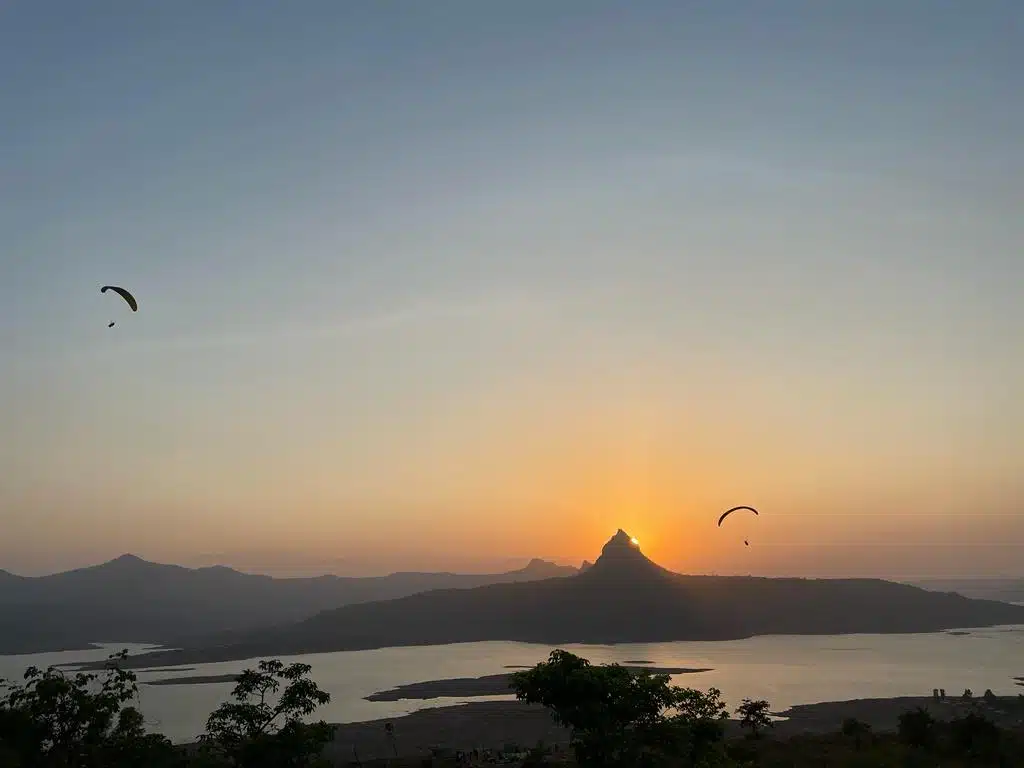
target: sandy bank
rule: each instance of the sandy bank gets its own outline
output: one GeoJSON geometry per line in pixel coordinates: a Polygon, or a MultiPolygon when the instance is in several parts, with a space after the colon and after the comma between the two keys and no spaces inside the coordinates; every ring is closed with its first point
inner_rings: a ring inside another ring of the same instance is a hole
{"type": "MultiPolygon", "coordinates": [[[[441,697],[465,697],[503,695],[511,695],[510,685],[511,673],[503,673],[472,678],[459,678],[427,681],[403,685],[389,690],[377,692],[365,697],[368,701],[396,701],[404,699],[431,699],[441,697]]],[[[707,669],[684,668],[626,667],[634,670],[647,669],[655,673],[675,675],[711,671],[707,669]]],[[[184,680],[189,678],[178,678],[184,680]]]]}

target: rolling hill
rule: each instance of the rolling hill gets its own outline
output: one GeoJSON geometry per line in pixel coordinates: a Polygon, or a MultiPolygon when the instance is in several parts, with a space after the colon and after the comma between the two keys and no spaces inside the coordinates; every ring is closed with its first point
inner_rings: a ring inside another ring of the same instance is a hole
{"type": "Polygon", "coordinates": [[[24,653],[83,648],[94,642],[147,642],[171,645],[180,637],[234,630],[244,631],[307,618],[321,611],[355,603],[392,599],[439,588],[464,588],[573,575],[578,569],[535,559],[522,569],[500,574],[467,574],[402,572],[380,577],[361,578],[328,576],[309,578],[275,578],[244,573],[221,566],[194,569],[145,561],[133,555],[124,555],[103,564],[40,577],[22,577],[0,570],[0,653],[24,653]]]}

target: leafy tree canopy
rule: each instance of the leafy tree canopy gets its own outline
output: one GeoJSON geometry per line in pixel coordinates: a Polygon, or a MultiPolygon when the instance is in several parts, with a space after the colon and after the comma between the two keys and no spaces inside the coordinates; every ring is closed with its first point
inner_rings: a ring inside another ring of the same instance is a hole
{"type": "Polygon", "coordinates": [[[325,722],[305,723],[302,718],[311,714],[320,706],[330,702],[330,695],[320,690],[316,683],[308,678],[311,669],[310,665],[296,663],[286,666],[279,660],[261,660],[257,670],[247,670],[240,675],[232,694],[233,701],[222,704],[208,717],[206,732],[199,740],[205,755],[219,757],[231,765],[252,768],[272,767],[293,768],[316,765],[323,748],[333,737],[333,728],[325,722]]]}
{"type": "Polygon", "coordinates": [[[173,763],[177,754],[167,739],[159,734],[146,734],[141,713],[131,702],[137,701],[138,691],[135,673],[118,668],[117,661],[127,657],[127,650],[109,657],[107,666],[102,674],[68,674],[54,666],[44,671],[36,667],[28,667],[22,684],[4,683],[5,690],[0,702],[0,765],[25,766],[74,766],[78,768],[100,768],[114,765],[158,768],[173,763]]]}
{"type": "Polygon", "coordinates": [[[631,670],[616,664],[597,666],[565,650],[554,650],[547,661],[530,670],[514,674],[511,684],[520,700],[543,705],[550,710],[555,721],[572,729],[572,745],[581,766],[687,764],[710,760],[724,737],[722,722],[728,716],[718,690],[712,688],[707,693],[672,685],[669,675],[631,670]]]}

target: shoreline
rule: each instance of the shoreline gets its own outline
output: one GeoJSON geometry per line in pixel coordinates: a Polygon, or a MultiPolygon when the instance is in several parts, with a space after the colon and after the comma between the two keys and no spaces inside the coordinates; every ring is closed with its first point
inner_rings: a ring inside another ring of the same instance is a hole
{"type": "MultiPolygon", "coordinates": [[[[471,678],[455,678],[431,680],[405,684],[370,694],[362,698],[369,701],[427,700],[444,697],[456,698],[501,695],[511,695],[510,684],[513,672],[487,675],[471,678]]],[[[152,686],[195,685],[237,682],[239,673],[227,673],[218,675],[203,675],[183,676],[143,681],[139,684],[152,686]]],[[[655,674],[680,675],[711,671],[709,668],[657,667],[627,666],[632,671],[647,670],[655,674]]],[[[147,671],[173,671],[167,669],[147,671]]],[[[531,669],[525,666],[521,669],[531,669]]]]}
{"type": "Polygon", "coordinates": [[[845,718],[855,718],[868,724],[877,732],[897,730],[899,716],[904,712],[925,707],[936,719],[945,720],[963,716],[972,711],[978,711],[1004,726],[1024,728],[1024,703],[1018,695],[999,695],[990,703],[979,696],[966,700],[959,696],[948,696],[940,701],[931,696],[909,696],[885,698],[868,698],[795,705],[776,714],[787,719],[779,724],[786,735],[809,732],[820,733],[838,730],[845,718]]]}
{"type": "MultiPolygon", "coordinates": [[[[540,706],[517,701],[488,701],[421,709],[407,715],[335,725],[335,736],[324,754],[336,760],[351,760],[355,750],[361,760],[393,757],[395,752],[386,736],[385,725],[392,724],[395,748],[401,757],[428,756],[432,748],[449,750],[500,749],[511,743],[528,749],[541,740],[549,747],[568,748],[570,731],[554,724],[549,712],[540,706]]],[[[770,736],[783,739],[803,734],[838,733],[844,719],[853,717],[868,724],[877,733],[896,731],[900,713],[925,706],[939,719],[961,716],[976,706],[988,707],[976,698],[973,705],[956,698],[937,702],[930,696],[857,699],[797,705],[772,714],[782,717],[769,732],[770,736]]],[[[1024,729],[1024,704],[1015,696],[999,696],[994,709],[989,706],[987,714],[997,713],[1000,724],[1007,727],[1024,729]]],[[[727,738],[739,737],[742,731],[737,720],[730,719],[726,726],[727,738]]]]}
{"type": "MultiPolygon", "coordinates": [[[[799,632],[749,632],[714,634],[701,634],[683,637],[675,636],[615,639],[600,641],[575,638],[550,638],[535,637],[531,639],[494,637],[436,642],[409,641],[371,642],[351,639],[332,643],[322,639],[315,642],[289,643],[271,641],[242,643],[209,647],[154,649],[132,655],[120,666],[125,669],[144,671],[148,669],[250,660],[273,657],[352,652],[393,648],[433,647],[486,642],[517,642],[549,647],[562,647],[568,645],[627,645],[640,643],[705,642],[723,642],[748,640],[759,637],[845,637],[865,634],[893,636],[922,634],[927,635],[943,634],[953,637],[970,635],[978,631],[1024,632],[1024,625],[1013,623],[995,623],[978,626],[960,627],[943,625],[885,631],[799,632]]],[[[107,661],[71,662],[78,671],[93,671],[102,669],[107,661]]]]}

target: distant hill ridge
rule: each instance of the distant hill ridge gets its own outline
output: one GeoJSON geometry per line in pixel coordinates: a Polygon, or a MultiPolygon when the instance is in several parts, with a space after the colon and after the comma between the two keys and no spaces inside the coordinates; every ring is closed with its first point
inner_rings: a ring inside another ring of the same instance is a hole
{"type": "Polygon", "coordinates": [[[1024,578],[1018,577],[984,577],[966,578],[934,577],[905,582],[930,590],[955,592],[971,598],[995,600],[1003,602],[1018,603],[1024,602],[1024,578]]]}
{"type": "Polygon", "coordinates": [[[385,601],[354,604],[322,612],[305,620],[257,630],[183,639],[179,650],[146,654],[130,660],[134,667],[176,665],[294,654],[490,640],[533,642],[546,644],[647,642],[734,639],[763,634],[815,634],[931,632],[958,627],[1024,623],[1024,607],[931,591],[878,579],[823,579],[687,576],[674,573],[649,560],[621,529],[608,541],[595,564],[572,577],[498,583],[467,589],[440,589],[385,601]]]}
{"type": "Polygon", "coordinates": [[[355,603],[391,599],[439,588],[467,588],[490,584],[576,575],[578,569],[534,558],[523,568],[503,573],[478,574],[400,572],[378,577],[347,577],[331,576],[279,578],[245,573],[221,565],[196,568],[149,562],[129,553],[101,564],[39,577],[25,577],[0,570],[0,653],[24,653],[83,648],[96,641],[167,643],[183,634],[198,635],[231,630],[244,630],[300,620],[327,609],[355,603]]]}

